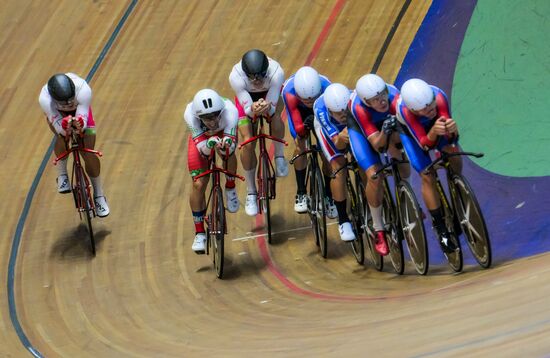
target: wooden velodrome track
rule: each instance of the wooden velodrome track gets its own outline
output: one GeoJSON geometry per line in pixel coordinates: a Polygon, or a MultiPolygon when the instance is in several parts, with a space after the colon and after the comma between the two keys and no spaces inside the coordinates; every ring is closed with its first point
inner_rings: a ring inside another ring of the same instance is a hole
{"type": "Polygon", "coordinates": [[[7,292],[0,295],[0,357],[30,356],[24,344],[48,357],[323,356],[496,356],[541,355],[550,351],[550,317],[547,300],[550,293],[550,266],[545,255],[499,264],[487,271],[468,266],[462,275],[451,275],[446,266],[432,267],[428,277],[418,277],[409,269],[403,277],[356,265],[348,247],[339,242],[332,225],[329,260],[320,259],[307,228],[307,217],[293,214],[294,180],[292,175],[278,182],[278,196],[273,208],[276,237],[268,249],[254,220],[242,211],[229,217],[229,234],[226,245],[226,280],[216,280],[209,257],[195,255],[190,248],[194,233],[187,199],[191,186],[186,167],[186,132],[181,113],[198,88],[211,87],[232,98],[227,74],[246,49],[258,47],[280,62],[288,76],[307,61],[335,81],[352,87],[359,76],[376,67],[389,82],[395,78],[408,47],[431,2],[412,0],[379,65],[375,61],[405,1],[350,1],[318,0],[314,2],[206,1],[140,1],[132,10],[106,56],[99,55],[128,7],[128,2],[40,2],[24,0],[2,2],[0,29],[4,35],[0,43],[0,150],[2,162],[0,269],[2,276],[13,283],[15,301],[9,306],[7,292]],[[103,151],[102,172],[112,215],[94,223],[100,243],[95,259],[87,251],[85,230],[79,222],[70,197],[55,193],[55,169],[48,163],[42,175],[41,163],[52,138],[37,104],[39,89],[53,72],[69,71],[92,76],[93,106],[98,129],[97,147],[103,151]],[[96,59],[104,60],[92,71],[96,59]],[[12,238],[20,240],[14,251],[12,238]],[[322,32],[325,23],[334,24],[322,32]]]}

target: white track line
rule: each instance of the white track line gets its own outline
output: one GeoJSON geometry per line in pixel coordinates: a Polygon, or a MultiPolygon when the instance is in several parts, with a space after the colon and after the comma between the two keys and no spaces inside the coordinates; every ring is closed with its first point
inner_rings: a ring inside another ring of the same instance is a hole
{"type": "MultiPolygon", "coordinates": [[[[311,229],[311,226],[304,226],[306,227],[302,227],[291,229],[285,230],[277,232],[272,232],[272,235],[274,235],[304,230],[311,229]]],[[[267,233],[262,233],[264,234],[259,234],[241,237],[236,238],[231,241],[245,241],[249,239],[253,239],[267,235],[267,233]]],[[[327,223],[327,226],[337,224],[337,221],[333,222],[327,223]]]]}

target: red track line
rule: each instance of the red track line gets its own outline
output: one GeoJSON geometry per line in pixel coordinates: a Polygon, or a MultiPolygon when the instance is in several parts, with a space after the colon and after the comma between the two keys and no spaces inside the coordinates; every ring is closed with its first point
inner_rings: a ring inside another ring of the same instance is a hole
{"type": "Polygon", "coordinates": [[[309,66],[313,61],[316,57],[321,47],[325,41],[332,27],[335,22],[337,17],[340,13],[346,1],[344,0],[337,0],[337,1],[331,12],[331,13],[324,26],[311,51],[306,60],[305,65],[309,66]]]}

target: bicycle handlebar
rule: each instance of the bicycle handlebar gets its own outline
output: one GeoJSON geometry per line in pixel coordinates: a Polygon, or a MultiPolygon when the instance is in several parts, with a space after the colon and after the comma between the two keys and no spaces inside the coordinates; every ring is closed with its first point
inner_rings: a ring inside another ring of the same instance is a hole
{"type": "Polygon", "coordinates": [[[289,164],[293,165],[296,160],[300,157],[307,155],[307,154],[321,152],[321,150],[320,148],[316,146],[312,146],[311,148],[301,153],[296,155],[292,158],[289,160],[289,164]]]}
{"type": "Polygon", "coordinates": [[[335,171],[330,174],[330,178],[332,179],[336,178],[336,175],[341,171],[345,169],[349,170],[353,170],[357,168],[358,166],[358,164],[355,159],[351,161],[347,160],[346,164],[341,167],[335,171]]]}
{"type": "MultiPolygon", "coordinates": [[[[211,163],[211,168],[200,174],[194,177],[193,176],[193,181],[197,181],[198,179],[210,174],[214,172],[220,172],[228,176],[240,179],[242,181],[246,180],[244,177],[237,174],[216,166],[215,163],[215,157],[216,149],[212,149],[208,158],[209,163],[211,163]]],[[[222,159],[225,163],[229,158],[230,154],[229,153],[229,148],[226,148],[226,153],[222,157],[222,159]]]]}
{"type": "Polygon", "coordinates": [[[457,152],[449,153],[442,151],[441,156],[432,162],[429,166],[425,168],[423,172],[426,173],[430,171],[433,167],[441,162],[447,162],[449,157],[462,156],[473,156],[477,158],[483,157],[485,153],[464,152],[457,152]]]}
{"type": "Polygon", "coordinates": [[[252,137],[245,141],[239,144],[238,149],[241,149],[243,146],[255,141],[259,139],[260,138],[264,138],[272,140],[278,142],[282,143],[286,146],[288,146],[288,142],[285,141],[285,140],[277,138],[273,136],[261,133],[257,135],[252,137]]]}
{"type": "Polygon", "coordinates": [[[55,165],[61,160],[65,158],[70,154],[75,151],[90,153],[98,156],[102,158],[103,154],[101,151],[98,151],[90,149],[83,147],[81,144],[77,144],[79,145],[69,148],[69,149],[58,156],[53,160],[53,165],[55,165]]]}
{"type": "Polygon", "coordinates": [[[380,175],[383,172],[389,167],[393,165],[394,163],[399,164],[404,164],[409,163],[409,161],[404,159],[400,160],[393,158],[391,158],[389,162],[385,164],[382,168],[376,171],[371,177],[373,179],[377,179],[380,175]]]}

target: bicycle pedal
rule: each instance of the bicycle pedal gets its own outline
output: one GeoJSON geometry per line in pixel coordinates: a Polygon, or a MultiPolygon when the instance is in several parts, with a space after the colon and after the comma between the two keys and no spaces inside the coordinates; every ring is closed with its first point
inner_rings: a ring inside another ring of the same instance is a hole
{"type": "Polygon", "coordinates": [[[195,251],[194,250],[195,254],[199,255],[203,255],[207,252],[204,250],[198,250],[200,251],[195,251]]]}

